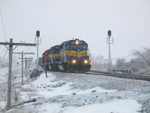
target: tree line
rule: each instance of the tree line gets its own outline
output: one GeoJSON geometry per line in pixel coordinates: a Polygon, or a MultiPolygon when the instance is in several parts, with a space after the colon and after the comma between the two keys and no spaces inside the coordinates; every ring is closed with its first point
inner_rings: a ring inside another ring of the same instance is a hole
{"type": "MultiPolygon", "coordinates": [[[[140,50],[134,50],[131,55],[133,57],[129,60],[125,58],[117,58],[117,60],[116,61],[112,63],[112,70],[130,70],[133,72],[131,73],[145,75],[150,75],[150,48],[143,48],[143,49],[139,51],[140,50]]],[[[107,59],[100,55],[92,55],[91,60],[92,69],[104,71],[107,70],[107,59]]]]}

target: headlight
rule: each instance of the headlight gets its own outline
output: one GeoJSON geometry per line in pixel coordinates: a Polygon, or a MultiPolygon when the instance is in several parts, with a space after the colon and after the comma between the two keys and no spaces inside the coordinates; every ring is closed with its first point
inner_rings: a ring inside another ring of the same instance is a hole
{"type": "Polygon", "coordinates": [[[88,64],[88,60],[84,60],[84,64],[88,64]]]}
{"type": "Polygon", "coordinates": [[[79,44],[79,40],[76,40],[75,43],[77,46],[79,44]]]}
{"type": "Polygon", "coordinates": [[[74,58],[74,60],[72,60],[72,63],[75,64],[77,62],[74,58]]]}

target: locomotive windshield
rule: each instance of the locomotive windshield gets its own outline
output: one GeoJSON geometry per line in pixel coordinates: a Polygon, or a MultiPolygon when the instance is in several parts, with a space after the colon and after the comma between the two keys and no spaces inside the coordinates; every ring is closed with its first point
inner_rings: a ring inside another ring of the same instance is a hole
{"type": "Polygon", "coordinates": [[[52,49],[51,52],[53,54],[59,54],[60,52],[60,47],[56,47],[52,49]]]}
{"type": "Polygon", "coordinates": [[[87,49],[87,46],[82,44],[77,45],[73,44],[74,45],[69,45],[68,44],[67,49],[71,48],[76,49],[87,49]]]}
{"type": "Polygon", "coordinates": [[[55,49],[54,52],[55,50],[55,54],[59,54],[60,53],[60,49],[55,49]]]}

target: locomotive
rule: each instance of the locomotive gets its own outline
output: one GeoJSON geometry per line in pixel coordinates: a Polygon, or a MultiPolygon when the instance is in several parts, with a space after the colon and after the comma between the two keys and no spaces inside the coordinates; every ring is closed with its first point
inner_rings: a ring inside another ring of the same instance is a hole
{"type": "Polygon", "coordinates": [[[62,71],[71,72],[81,72],[83,73],[89,71],[91,67],[90,62],[90,54],[88,49],[88,45],[85,41],[77,39],[73,39],[75,40],[69,40],[64,42],[59,45],[52,46],[51,48],[45,51],[42,55],[42,64],[53,71],[64,70],[62,71]]]}
{"type": "Polygon", "coordinates": [[[43,66],[47,66],[45,67],[48,68],[50,63],[50,58],[49,60],[50,54],[50,49],[47,49],[47,51],[46,49],[42,55],[42,57],[43,58],[39,59],[39,64],[43,66]]]}

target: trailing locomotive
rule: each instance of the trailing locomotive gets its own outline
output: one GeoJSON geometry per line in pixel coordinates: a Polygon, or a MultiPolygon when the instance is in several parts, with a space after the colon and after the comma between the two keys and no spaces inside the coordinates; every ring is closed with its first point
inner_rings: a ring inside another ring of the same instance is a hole
{"type": "MultiPolygon", "coordinates": [[[[70,72],[76,72],[74,71],[81,72],[85,72],[89,71],[91,67],[90,62],[90,57],[88,48],[88,44],[84,41],[83,40],[75,39],[76,40],[72,40],[66,41],[59,45],[54,46],[49,49],[49,56],[47,60],[44,60],[47,62],[42,62],[53,71],[62,70],[70,72]]],[[[46,56],[41,57],[47,59],[46,54],[42,54],[46,56]]],[[[47,51],[46,53],[48,53],[47,51]]]]}
{"type": "Polygon", "coordinates": [[[47,49],[47,51],[46,49],[42,55],[42,58],[39,59],[39,64],[41,65],[45,68],[49,68],[50,61],[49,56],[50,58],[50,49],[47,49]],[[46,67],[44,67],[45,65],[46,67]]]}
{"type": "Polygon", "coordinates": [[[48,67],[52,69],[50,70],[57,71],[59,70],[59,66],[61,62],[60,51],[60,45],[57,45],[50,48],[51,51],[50,54],[50,67],[48,67]]]}

